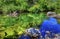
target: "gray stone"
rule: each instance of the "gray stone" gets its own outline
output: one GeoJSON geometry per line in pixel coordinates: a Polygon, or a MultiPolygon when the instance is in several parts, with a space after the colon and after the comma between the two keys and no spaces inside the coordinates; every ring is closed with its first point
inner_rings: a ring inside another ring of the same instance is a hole
{"type": "Polygon", "coordinates": [[[47,12],[47,16],[50,17],[56,17],[56,13],[54,12],[47,12]]]}

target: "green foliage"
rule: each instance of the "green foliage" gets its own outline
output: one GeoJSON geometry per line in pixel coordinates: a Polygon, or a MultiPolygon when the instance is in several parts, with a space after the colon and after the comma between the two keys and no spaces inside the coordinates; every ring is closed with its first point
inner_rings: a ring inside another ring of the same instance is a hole
{"type": "Polygon", "coordinates": [[[44,18],[45,20],[45,16],[42,12],[41,14],[22,14],[18,17],[17,18],[8,16],[0,16],[1,20],[0,18],[0,27],[4,27],[4,29],[5,27],[4,32],[8,33],[7,34],[5,37],[9,36],[14,35],[15,32],[13,31],[16,31],[18,35],[23,33],[23,31],[24,33],[27,28],[30,28],[30,26],[37,27],[37,25],[41,24],[43,20],[44,18]],[[38,22],[38,20],[39,20],[39,21],[38,22]]]}
{"type": "Polygon", "coordinates": [[[0,8],[4,14],[8,13],[12,11],[20,10],[24,10],[28,8],[28,5],[26,1],[22,0],[2,0],[4,1],[1,0],[0,3],[0,7],[2,8],[0,8]]]}
{"type": "Polygon", "coordinates": [[[36,12],[43,11],[47,11],[52,10],[50,11],[56,10],[54,11],[59,11],[60,7],[60,0],[48,0],[50,1],[46,0],[0,0],[0,11],[1,9],[3,13],[7,13],[11,11],[21,10],[22,11],[27,10],[25,11],[33,12],[38,13],[36,12]]]}
{"type": "Polygon", "coordinates": [[[57,7],[58,8],[60,9],[60,2],[59,4],[60,1],[58,0],[48,0],[50,1],[46,0],[38,0],[32,7],[31,6],[29,10],[33,12],[34,12],[38,11],[36,12],[41,11],[50,11],[48,10],[52,11],[57,9],[58,11],[57,7]]]}

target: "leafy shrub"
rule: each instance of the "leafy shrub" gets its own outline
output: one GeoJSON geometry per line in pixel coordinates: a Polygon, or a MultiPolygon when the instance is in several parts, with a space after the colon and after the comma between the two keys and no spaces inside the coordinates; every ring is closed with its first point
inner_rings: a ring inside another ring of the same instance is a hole
{"type": "Polygon", "coordinates": [[[5,13],[12,11],[21,10],[22,11],[26,10],[27,11],[36,13],[42,11],[51,11],[56,10],[54,11],[59,11],[60,7],[60,1],[58,0],[48,0],[50,1],[46,0],[0,0],[0,9],[5,13]]]}
{"type": "Polygon", "coordinates": [[[0,18],[0,27],[4,27],[5,29],[4,30],[7,34],[5,37],[12,35],[14,35],[14,31],[16,31],[18,35],[23,33],[23,31],[24,33],[27,28],[30,28],[30,26],[35,27],[37,27],[37,25],[41,24],[43,20],[44,18],[45,20],[45,17],[43,13],[39,14],[22,14],[18,17],[16,18],[8,16],[3,16],[1,17],[0,15],[1,20],[0,18]],[[38,22],[38,20],[39,20],[39,21],[38,22]]]}

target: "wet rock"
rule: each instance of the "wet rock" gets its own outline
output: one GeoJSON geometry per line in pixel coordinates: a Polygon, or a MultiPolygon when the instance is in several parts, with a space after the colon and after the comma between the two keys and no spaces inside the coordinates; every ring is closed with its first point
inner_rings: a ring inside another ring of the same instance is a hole
{"type": "Polygon", "coordinates": [[[56,18],[59,19],[60,19],[60,14],[57,14],[56,18]]]}
{"type": "Polygon", "coordinates": [[[54,17],[58,19],[60,19],[60,14],[56,14],[55,12],[47,12],[47,16],[50,17],[54,17]]]}
{"type": "Polygon", "coordinates": [[[57,34],[53,34],[53,38],[51,39],[58,39],[59,35],[57,34]]]}
{"type": "Polygon", "coordinates": [[[50,12],[52,11],[48,12],[47,11],[47,16],[50,17],[56,17],[56,13],[54,12],[50,12]]]}

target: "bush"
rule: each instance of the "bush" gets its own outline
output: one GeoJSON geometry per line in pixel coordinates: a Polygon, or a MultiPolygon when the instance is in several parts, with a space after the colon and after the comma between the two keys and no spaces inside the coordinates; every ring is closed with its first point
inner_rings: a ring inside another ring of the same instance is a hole
{"type": "Polygon", "coordinates": [[[60,1],[58,0],[48,0],[50,1],[46,0],[0,0],[0,10],[2,10],[2,12],[7,13],[7,12],[19,10],[22,11],[26,10],[27,11],[37,13],[41,11],[43,12],[44,11],[55,11],[53,10],[58,11],[59,11],[60,7],[60,1]]]}
{"type": "Polygon", "coordinates": [[[18,35],[23,33],[23,31],[24,33],[27,28],[30,28],[30,26],[35,27],[37,28],[38,26],[36,25],[40,25],[42,22],[44,18],[45,20],[45,17],[43,13],[39,14],[22,14],[18,17],[17,18],[13,17],[8,17],[10,16],[6,17],[8,16],[0,16],[1,20],[0,18],[0,27],[4,27],[4,30],[7,34],[5,37],[12,35],[14,35],[14,31],[16,31],[18,35]],[[38,20],[39,20],[39,21],[38,22],[38,20]]]}

